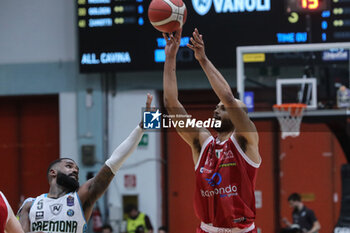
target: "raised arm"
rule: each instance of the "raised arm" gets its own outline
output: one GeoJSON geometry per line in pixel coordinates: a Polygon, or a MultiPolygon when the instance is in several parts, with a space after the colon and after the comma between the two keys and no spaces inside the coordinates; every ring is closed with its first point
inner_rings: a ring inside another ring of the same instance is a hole
{"type": "MultiPolygon", "coordinates": [[[[245,110],[243,103],[235,98],[232,93],[230,86],[222,75],[211,62],[207,57],[205,53],[205,48],[203,38],[199,33],[197,29],[195,29],[191,38],[191,43],[193,44],[188,44],[188,47],[192,49],[195,54],[195,58],[197,59],[205,73],[214,91],[224,105],[235,128],[236,134],[244,137],[247,141],[249,146],[253,146],[253,150],[257,150],[258,140],[258,135],[255,126],[248,116],[245,110]]],[[[252,157],[253,161],[259,162],[260,158],[257,151],[254,151],[252,157]]],[[[250,157],[249,154],[250,153],[246,154],[250,157]]]]}
{"type": "MultiPolygon", "coordinates": [[[[186,120],[186,117],[176,117],[180,115],[183,116],[188,115],[186,111],[178,99],[178,91],[176,73],[176,58],[177,52],[179,48],[181,37],[181,29],[172,34],[172,32],[169,37],[163,32],[163,36],[167,43],[165,48],[166,58],[164,66],[163,80],[164,96],[164,103],[167,110],[170,115],[174,116],[172,119],[173,121],[186,120]]],[[[211,135],[208,130],[204,128],[195,128],[187,129],[176,127],[177,131],[187,144],[189,144],[192,150],[193,158],[195,164],[197,163],[201,146],[206,139],[211,135]]]]}
{"type": "MultiPolygon", "coordinates": [[[[143,134],[143,130],[140,126],[141,124],[136,127],[126,139],[116,148],[110,157],[105,163],[101,169],[95,177],[89,180],[83,185],[79,188],[78,194],[81,200],[83,207],[85,217],[88,222],[91,215],[94,203],[104,194],[115,175],[124,162],[133,152],[137,147],[141,139],[143,134]]],[[[146,108],[150,108],[151,103],[153,98],[149,93],[147,96],[146,108]]]]}

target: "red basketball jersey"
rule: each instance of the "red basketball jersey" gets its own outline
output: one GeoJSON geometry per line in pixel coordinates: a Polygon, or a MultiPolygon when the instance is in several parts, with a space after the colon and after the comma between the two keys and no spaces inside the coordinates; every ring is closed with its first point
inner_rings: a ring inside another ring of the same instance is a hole
{"type": "Polygon", "coordinates": [[[4,233],[6,224],[8,220],[8,203],[4,195],[0,191],[0,233],[4,233]]]}
{"type": "Polygon", "coordinates": [[[211,136],[203,143],[199,159],[196,165],[195,170],[196,181],[195,198],[194,204],[197,217],[204,223],[211,224],[216,227],[227,228],[244,228],[248,227],[254,222],[256,213],[255,204],[255,198],[254,194],[257,172],[260,163],[258,164],[249,159],[242,150],[233,135],[228,140],[221,142],[211,136]]]}

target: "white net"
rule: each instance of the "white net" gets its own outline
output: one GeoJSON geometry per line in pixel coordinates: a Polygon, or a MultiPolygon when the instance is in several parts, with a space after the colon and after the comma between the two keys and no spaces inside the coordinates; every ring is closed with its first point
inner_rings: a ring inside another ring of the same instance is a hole
{"type": "Polygon", "coordinates": [[[304,104],[283,104],[279,105],[274,105],[273,108],[280,125],[281,131],[281,135],[282,139],[284,139],[289,136],[294,137],[296,137],[300,135],[300,127],[303,115],[304,109],[305,111],[306,105],[304,104]]]}

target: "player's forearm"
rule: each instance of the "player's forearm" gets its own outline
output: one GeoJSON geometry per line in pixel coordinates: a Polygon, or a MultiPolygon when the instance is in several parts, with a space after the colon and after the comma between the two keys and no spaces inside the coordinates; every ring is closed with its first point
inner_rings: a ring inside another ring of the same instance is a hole
{"type": "Polygon", "coordinates": [[[115,174],[119,169],[124,162],[133,152],[135,150],[141,139],[143,134],[143,131],[138,125],[123,142],[115,149],[110,158],[106,161],[106,165],[111,168],[111,171],[115,174]]]}
{"type": "Polygon", "coordinates": [[[174,107],[178,100],[178,90],[176,76],[176,58],[174,57],[167,57],[164,66],[163,80],[164,98],[164,103],[166,107],[174,107]]]}
{"type": "Polygon", "coordinates": [[[136,148],[141,139],[143,132],[141,128],[138,125],[125,140],[117,147],[96,176],[90,181],[91,183],[88,187],[88,198],[89,202],[84,202],[84,209],[86,209],[90,206],[97,201],[97,199],[101,197],[108,187],[113,178],[116,173],[120,168],[124,162],[132,153],[136,148]]]}
{"type": "Polygon", "coordinates": [[[28,214],[20,214],[19,217],[19,221],[22,228],[24,232],[30,232],[30,227],[29,218],[28,214]]]}
{"type": "Polygon", "coordinates": [[[199,62],[207,77],[214,91],[219,98],[223,103],[223,104],[230,103],[234,100],[234,96],[233,95],[230,87],[226,80],[211,62],[208,58],[204,57],[206,58],[199,61],[199,62]]]}

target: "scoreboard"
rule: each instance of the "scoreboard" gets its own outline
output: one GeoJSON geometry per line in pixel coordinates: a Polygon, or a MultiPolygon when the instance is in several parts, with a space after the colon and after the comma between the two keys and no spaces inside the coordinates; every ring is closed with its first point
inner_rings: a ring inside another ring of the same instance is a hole
{"type": "MultiPolygon", "coordinates": [[[[186,47],[195,27],[203,36],[207,55],[217,67],[222,68],[234,67],[235,61],[235,51],[237,46],[250,45],[294,44],[305,43],[345,42],[350,40],[350,0],[183,0],[186,5],[188,13],[186,22],[183,28],[182,39],[177,59],[178,69],[195,69],[199,67],[191,50],[186,47]]],[[[147,15],[149,0],[77,0],[77,18],[79,45],[80,72],[109,72],[155,70],[159,70],[163,68],[165,57],[164,48],[166,43],[161,34],[150,23],[147,15]]]]}

